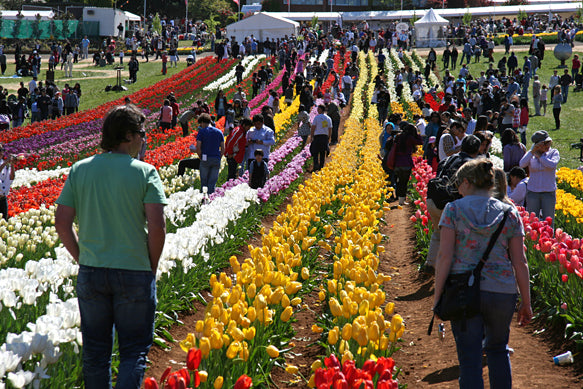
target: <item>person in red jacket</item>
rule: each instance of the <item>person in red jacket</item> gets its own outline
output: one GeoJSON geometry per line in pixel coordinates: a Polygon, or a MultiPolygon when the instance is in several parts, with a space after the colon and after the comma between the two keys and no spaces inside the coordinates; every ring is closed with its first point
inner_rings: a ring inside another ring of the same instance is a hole
{"type": "Polygon", "coordinates": [[[233,179],[237,178],[238,169],[238,165],[243,162],[245,158],[246,146],[247,141],[246,138],[247,131],[254,125],[250,118],[243,118],[241,121],[239,126],[234,129],[228,137],[225,144],[225,155],[227,159],[228,171],[228,179],[233,179]]]}

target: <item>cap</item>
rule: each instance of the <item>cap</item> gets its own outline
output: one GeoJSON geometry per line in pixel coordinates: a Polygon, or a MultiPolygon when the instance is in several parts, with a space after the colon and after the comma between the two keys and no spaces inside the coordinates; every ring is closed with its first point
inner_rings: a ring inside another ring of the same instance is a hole
{"type": "Polygon", "coordinates": [[[436,137],[435,136],[431,136],[428,141],[429,144],[431,144],[435,143],[436,139],[436,137]]]}
{"type": "Polygon", "coordinates": [[[531,138],[532,142],[536,144],[537,143],[541,142],[552,141],[552,139],[549,135],[547,131],[541,130],[534,133],[531,138]]]}

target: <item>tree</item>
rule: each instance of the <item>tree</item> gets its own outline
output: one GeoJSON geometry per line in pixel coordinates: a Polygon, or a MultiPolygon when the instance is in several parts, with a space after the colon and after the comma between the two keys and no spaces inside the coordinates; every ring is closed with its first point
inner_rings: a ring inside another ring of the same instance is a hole
{"type": "Polygon", "coordinates": [[[466,8],[466,12],[463,16],[462,18],[464,25],[469,25],[472,19],[472,15],[469,8],[466,8]]]}
{"type": "Polygon", "coordinates": [[[233,1],[221,0],[189,0],[189,18],[197,20],[204,20],[211,19],[215,15],[219,15],[227,11],[231,12],[225,18],[225,19],[233,13],[236,13],[237,9],[236,5],[233,1]]]}
{"type": "Polygon", "coordinates": [[[153,30],[159,34],[161,34],[162,28],[160,18],[158,13],[156,13],[153,20],[152,26],[153,30]]]}
{"type": "Polygon", "coordinates": [[[519,10],[517,16],[518,21],[521,21],[527,19],[528,17],[527,13],[524,10],[520,9],[519,10]]]}

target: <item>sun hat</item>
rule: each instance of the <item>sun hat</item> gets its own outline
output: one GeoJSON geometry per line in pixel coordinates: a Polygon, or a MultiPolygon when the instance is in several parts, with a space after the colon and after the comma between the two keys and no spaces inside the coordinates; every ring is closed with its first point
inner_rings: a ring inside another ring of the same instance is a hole
{"type": "Polygon", "coordinates": [[[536,144],[537,143],[541,142],[552,141],[552,139],[549,135],[547,131],[541,130],[534,133],[531,138],[532,142],[536,144]]]}

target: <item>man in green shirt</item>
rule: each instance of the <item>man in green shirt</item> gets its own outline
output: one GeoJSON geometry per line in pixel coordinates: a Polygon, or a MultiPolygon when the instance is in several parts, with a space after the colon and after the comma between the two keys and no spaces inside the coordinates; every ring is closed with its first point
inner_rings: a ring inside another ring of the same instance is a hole
{"type": "Polygon", "coordinates": [[[152,343],[156,302],[156,271],[165,241],[165,220],[163,208],[167,202],[160,177],[154,167],[135,159],[144,142],[146,133],[143,127],[145,116],[133,104],[115,107],[104,120],[101,145],[104,152],[78,162],[73,166],[57,203],[55,225],[61,241],[80,266],[77,282],[77,290],[83,339],[83,373],[86,388],[111,388],[111,355],[115,329],[118,335],[120,359],[117,388],[140,388],[146,365],[146,357],[152,343]],[[78,225],[78,235],[73,226],[76,217],[78,225]]]}

